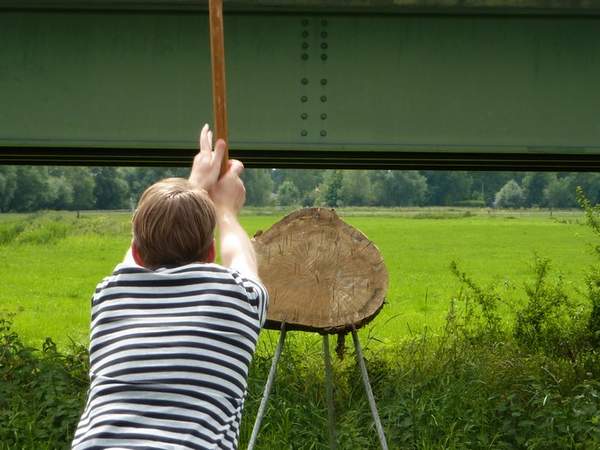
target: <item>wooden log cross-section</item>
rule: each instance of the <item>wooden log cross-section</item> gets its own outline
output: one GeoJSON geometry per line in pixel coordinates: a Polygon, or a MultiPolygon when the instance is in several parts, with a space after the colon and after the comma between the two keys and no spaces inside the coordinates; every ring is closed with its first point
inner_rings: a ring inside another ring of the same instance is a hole
{"type": "Polygon", "coordinates": [[[363,233],[341,220],[333,210],[318,208],[308,208],[293,212],[264,232],[260,232],[253,238],[259,265],[259,275],[269,291],[270,299],[267,322],[267,328],[279,329],[282,322],[289,329],[297,329],[331,334],[351,331],[360,327],[374,318],[383,306],[388,285],[388,273],[379,250],[363,233]]]}

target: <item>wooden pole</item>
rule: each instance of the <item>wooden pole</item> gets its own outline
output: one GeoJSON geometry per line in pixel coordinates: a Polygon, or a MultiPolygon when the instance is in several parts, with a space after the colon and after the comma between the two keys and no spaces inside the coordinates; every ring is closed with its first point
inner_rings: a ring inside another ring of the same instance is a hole
{"type": "MultiPolygon", "coordinates": [[[[222,139],[228,142],[226,100],[225,62],[224,45],[223,14],[223,9],[222,0],[209,0],[209,12],[210,34],[211,56],[212,80],[213,108],[214,122],[215,140],[222,139]]],[[[228,149],[226,149],[221,168],[221,176],[227,171],[228,149]]]]}

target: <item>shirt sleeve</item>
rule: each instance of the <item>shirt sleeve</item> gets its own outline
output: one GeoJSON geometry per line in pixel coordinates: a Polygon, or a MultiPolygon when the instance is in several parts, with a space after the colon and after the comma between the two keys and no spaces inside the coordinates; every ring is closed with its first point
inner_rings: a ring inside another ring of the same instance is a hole
{"type": "Polygon", "coordinates": [[[266,320],[269,298],[267,290],[263,283],[256,278],[244,276],[236,272],[236,278],[240,281],[248,296],[249,303],[256,309],[261,328],[263,326],[266,320]]]}

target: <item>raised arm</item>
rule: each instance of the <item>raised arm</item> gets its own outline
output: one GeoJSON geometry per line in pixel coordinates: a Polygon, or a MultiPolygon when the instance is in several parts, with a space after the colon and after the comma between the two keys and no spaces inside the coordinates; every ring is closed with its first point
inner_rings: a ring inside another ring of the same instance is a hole
{"type": "Polygon", "coordinates": [[[214,152],[212,148],[212,134],[207,125],[205,125],[200,135],[200,151],[195,158],[189,180],[197,188],[206,190],[213,201],[217,212],[217,225],[220,237],[220,243],[221,261],[224,266],[237,270],[244,275],[256,278],[258,274],[255,252],[248,236],[238,221],[238,215],[245,202],[245,189],[240,176],[243,170],[243,164],[236,160],[229,160],[227,170],[220,179],[219,174],[223,157],[226,147],[225,141],[219,139],[216,143],[214,152]]]}
{"type": "Polygon", "coordinates": [[[244,275],[256,278],[258,274],[255,251],[247,234],[238,221],[238,215],[245,202],[245,189],[242,181],[239,176],[243,170],[243,164],[236,160],[230,160],[228,170],[209,192],[210,196],[214,203],[217,211],[217,225],[219,230],[221,259],[223,265],[237,270],[244,275]]]}

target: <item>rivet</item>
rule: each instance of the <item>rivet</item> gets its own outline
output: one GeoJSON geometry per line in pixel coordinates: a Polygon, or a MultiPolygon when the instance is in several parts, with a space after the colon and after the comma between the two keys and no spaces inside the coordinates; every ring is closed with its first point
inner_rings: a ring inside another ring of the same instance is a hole
{"type": "Polygon", "coordinates": [[[324,42],[322,43],[321,44],[321,48],[324,49],[324,50],[328,48],[328,44],[324,42]]]}
{"type": "Polygon", "coordinates": [[[305,30],[305,31],[302,32],[302,36],[303,38],[307,38],[309,36],[309,32],[305,30]]]}
{"type": "Polygon", "coordinates": [[[324,95],[320,97],[321,102],[327,102],[327,96],[324,95]]]}
{"type": "Polygon", "coordinates": [[[301,23],[302,23],[302,26],[308,26],[309,22],[308,19],[303,19],[301,23]]]}
{"type": "Polygon", "coordinates": [[[302,48],[304,49],[308,49],[309,45],[307,42],[303,42],[302,44],[302,48]]]}
{"type": "Polygon", "coordinates": [[[302,113],[301,115],[301,119],[306,120],[308,118],[308,114],[306,113],[302,113]]]}
{"type": "Polygon", "coordinates": [[[326,113],[322,113],[320,116],[321,119],[323,120],[327,119],[327,115],[326,113]]]}
{"type": "Polygon", "coordinates": [[[302,96],[301,98],[301,102],[303,102],[304,103],[308,101],[308,97],[306,96],[302,96]]]}
{"type": "Polygon", "coordinates": [[[327,55],[325,54],[321,54],[321,58],[323,61],[327,60],[327,55]]]}
{"type": "Polygon", "coordinates": [[[328,82],[327,79],[324,78],[320,80],[321,85],[325,86],[327,83],[328,82]]]}
{"type": "Polygon", "coordinates": [[[308,134],[307,130],[302,130],[301,132],[301,136],[307,136],[308,134]]]}
{"type": "Polygon", "coordinates": [[[302,53],[301,57],[303,61],[304,60],[308,60],[309,55],[306,53],[302,53]]]}
{"type": "Polygon", "coordinates": [[[323,26],[327,26],[328,25],[328,21],[324,19],[321,21],[321,25],[323,26]]]}
{"type": "Polygon", "coordinates": [[[324,137],[328,134],[327,133],[326,130],[321,130],[320,133],[321,136],[324,137]]]}
{"type": "Polygon", "coordinates": [[[321,34],[320,34],[323,39],[327,38],[328,37],[328,33],[326,31],[322,31],[321,34]]]}
{"type": "Polygon", "coordinates": [[[301,82],[303,85],[307,85],[309,81],[307,78],[303,78],[302,77],[301,82]]]}

